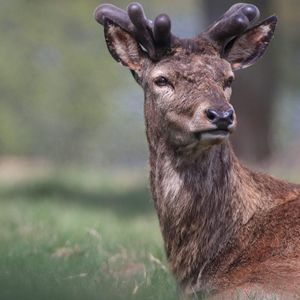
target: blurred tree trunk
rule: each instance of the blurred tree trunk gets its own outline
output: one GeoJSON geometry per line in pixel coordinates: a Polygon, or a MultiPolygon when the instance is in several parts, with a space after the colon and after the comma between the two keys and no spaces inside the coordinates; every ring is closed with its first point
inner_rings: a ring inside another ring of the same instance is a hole
{"type": "MultiPolygon", "coordinates": [[[[269,158],[272,151],[272,145],[271,134],[275,92],[277,84],[277,73],[275,46],[271,43],[268,50],[263,59],[259,60],[256,65],[246,70],[237,71],[236,80],[233,86],[232,102],[235,108],[239,122],[237,131],[233,137],[233,141],[234,147],[240,158],[247,161],[254,162],[260,162],[265,161],[269,158]]],[[[221,15],[232,5],[237,1],[227,0],[220,1],[216,0],[204,0],[203,3],[207,18],[208,24],[214,21],[221,15]]],[[[272,1],[268,0],[263,1],[253,0],[251,2],[259,7],[263,19],[272,14],[272,1]]]]}

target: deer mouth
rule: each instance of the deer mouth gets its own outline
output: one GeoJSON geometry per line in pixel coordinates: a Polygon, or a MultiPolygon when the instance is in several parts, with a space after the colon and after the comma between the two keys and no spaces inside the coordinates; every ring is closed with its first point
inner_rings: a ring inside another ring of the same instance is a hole
{"type": "Polygon", "coordinates": [[[207,130],[199,131],[194,133],[195,138],[200,141],[207,140],[219,140],[221,141],[229,137],[229,136],[231,132],[229,129],[209,129],[211,130],[207,130]]]}

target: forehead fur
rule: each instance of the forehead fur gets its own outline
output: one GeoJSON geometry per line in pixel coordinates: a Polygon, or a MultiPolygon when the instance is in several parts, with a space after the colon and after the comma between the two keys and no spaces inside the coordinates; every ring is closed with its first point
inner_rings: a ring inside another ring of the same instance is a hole
{"type": "Polygon", "coordinates": [[[172,56],[168,57],[153,65],[150,77],[154,77],[165,74],[170,76],[179,78],[183,78],[190,82],[194,82],[198,79],[204,76],[217,80],[226,76],[232,75],[231,65],[225,60],[216,55],[198,54],[192,53],[183,52],[178,52],[172,56]]]}
{"type": "Polygon", "coordinates": [[[198,38],[192,39],[181,39],[174,43],[174,49],[173,53],[190,54],[195,53],[193,54],[206,55],[218,55],[220,51],[216,47],[215,43],[213,43],[209,40],[201,36],[196,37],[198,38]]]}

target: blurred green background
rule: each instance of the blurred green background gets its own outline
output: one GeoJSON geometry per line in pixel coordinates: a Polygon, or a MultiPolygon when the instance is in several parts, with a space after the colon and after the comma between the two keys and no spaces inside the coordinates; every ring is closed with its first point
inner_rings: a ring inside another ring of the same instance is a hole
{"type": "MultiPolygon", "coordinates": [[[[106,48],[102,27],[95,22],[92,15],[94,8],[102,2],[91,0],[54,0],[50,1],[26,0],[0,0],[0,32],[1,36],[0,57],[0,299],[176,299],[176,286],[168,271],[157,221],[148,190],[147,177],[147,149],[143,121],[143,94],[127,70],[113,61],[106,48]]],[[[256,168],[264,168],[278,176],[300,182],[300,75],[300,33],[300,2],[295,0],[254,0],[265,17],[275,12],[279,19],[276,35],[265,57],[250,69],[237,73],[234,87],[233,102],[238,114],[239,127],[233,138],[235,148],[242,160],[256,168]]],[[[229,0],[143,1],[142,4],[148,17],[153,19],[160,12],[167,12],[173,21],[172,30],[176,35],[188,37],[195,35],[236,1],[229,0]]],[[[111,1],[124,9],[128,1],[111,1]]]]}

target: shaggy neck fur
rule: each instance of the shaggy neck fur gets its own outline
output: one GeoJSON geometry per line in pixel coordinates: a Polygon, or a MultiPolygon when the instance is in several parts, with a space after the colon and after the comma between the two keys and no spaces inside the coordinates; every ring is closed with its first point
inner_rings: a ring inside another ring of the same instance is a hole
{"type": "Polygon", "coordinates": [[[155,181],[152,190],[155,194],[156,204],[166,248],[167,255],[176,276],[183,285],[193,285],[204,276],[205,270],[226,244],[242,223],[246,223],[256,208],[256,203],[246,208],[247,203],[243,203],[242,197],[237,193],[238,185],[242,184],[241,179],[235,175],[240,168],[229,146],[225,145],[215,146],[211,149],[200,154],[198,158],[192,163],[178,166],[177,158],[161,144],[157,150],[157,157],[154,173],[155,181]]]}
{"type": "MultiPolygon", "coordinates": [[[[159,219],[167,255],[171,268],[182,287],[187,291],[198,290],[214,290],[219,270],[225,271],[236,258],[235,254],[242,250],[235,246],[235,250],[223,260],[218,259],[232,247],[232,243],[239,235],[241,230],[257,211],[270,208],[279,203],[290,192],[292,198],[300,192],[292,193],[290,185],[266,175],[252,172],[242,166],[234,154],[229,143],[214,146],[197,154],[197,158],[190,162],[181,164],[184,160],[181,154],[176,153],[152,126],[146,122],[150,154],[150,169],[151,189],[159,219]],[[211,280],[212,273],[215,278],[211,280]]],[[[245,239],[242,247],[247,247],[245,239]]]]}

